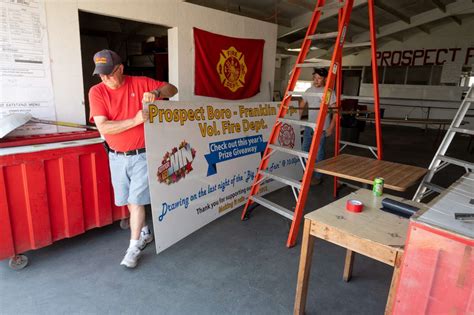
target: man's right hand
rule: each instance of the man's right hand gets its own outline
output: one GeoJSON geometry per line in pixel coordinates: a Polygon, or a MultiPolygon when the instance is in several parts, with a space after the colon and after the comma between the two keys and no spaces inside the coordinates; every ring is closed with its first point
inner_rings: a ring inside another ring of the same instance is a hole
{"type": "Polygon", "coordinates": [[[143,123],[147,121],[149,117],[149,114],[147,110],[139,110],[134,118],[136,125],[142,124],[143,123]]]}

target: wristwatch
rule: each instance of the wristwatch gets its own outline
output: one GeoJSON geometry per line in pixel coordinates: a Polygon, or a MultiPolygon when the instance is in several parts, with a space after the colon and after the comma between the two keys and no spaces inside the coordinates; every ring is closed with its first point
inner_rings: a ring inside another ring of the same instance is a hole
{"type": "Polygon", "coordinates": [[[151,92],[156,96],[154,97],[159,98],[161,95],[161,91],[159,90],[155,90],[151,92]]]}

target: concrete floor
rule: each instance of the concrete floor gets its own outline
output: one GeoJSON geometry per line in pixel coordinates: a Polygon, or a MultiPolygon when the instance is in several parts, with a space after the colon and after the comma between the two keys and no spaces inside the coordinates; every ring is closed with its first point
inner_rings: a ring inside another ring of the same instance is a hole
{"type": "MultiPolygon", "coordinates": [[[[62,240],[48,247],[27,253],[31,264],[22,271],[10,270],[6,260],[0,263],[0,314],[133,314],[137,313],[164,314],[291,314],[293,309],[300,245],[287,249],[285,245],[289,225],[285,219],[261,207],[254,210],[251,220],[240,222],[240,208],[213,222],[159,255],[155,255],[153,245],[146,249],[138,267],[134,270],[127,270],[118,265],[130,238],[128,231],[121,230],[118,223],[88,232],[75,238],[62,240]]],[[[306,314],[383,314],[392,272],[389,266],[361,256],[356,256],[352,282],[341,281],[345,250],[324,241],[317,241],[315,247],[306,314]]],[[[386,126],[384,130],[385,160],[427,167],[437,147],[432,145],[437,132],[424,133],[421,129],[386,126]]],[[[332,201],[331,193],[332,179],[326,178],[322,185],[311,189],[306,211],[311,211],[332,201]]],[[[452,156],[473,161],[474,155],[467,153],[468,138],[456,138],[451,151],[452,156]]],[[[459,169],[452,169],[442,174],[438,182],[447,186],[464,172],[459,169]]],[[[292,201],[291,191],[280,191],[269,198],[290,205],[292,201]]],[[[361,136],[361,143],[373,144],[373,128],[368,128],[361,136]]],[[[402,195],[408,198],[413,196],[415,187],[402,195]]],[[[346,187],[341,190],[341,196],[352,190],[346,187]]],[[[353,150],[346,152],[367,155],[367,153],[353,150]]]]}

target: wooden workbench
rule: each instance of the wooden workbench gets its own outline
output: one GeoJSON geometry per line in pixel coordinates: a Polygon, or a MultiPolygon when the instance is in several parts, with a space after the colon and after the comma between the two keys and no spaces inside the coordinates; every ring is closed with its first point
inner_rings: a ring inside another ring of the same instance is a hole
{"type": "Polygon", "coordinates": [[[304,314],[314,242],[316,237],[338,245],[347,249],[346,259],[343,278],[346,282],[350,280],[353,266],[354,252],[364,255],[394,267],[394,271],[386,308],[386,313],[391,313],[395,285],[398,279],[399,271],[409,220],[380,210],[382,199],[388,197],[395,200],[411,204],[423,209],[422,205],[415,202],[386,194],[380,197],[375,197],[371,191],[366,189],[360,189],[351,194],[306,215],[305,219],[294,310],[294,314],[304,314]],[[353,213],[345,210],[347,199],[356,199],[364,202],[364,210],[360,213],[353,213]]]}
{"type": "Polygon", "coordinates": [[[341,155],[325,160],[315,164],[315,171],[322,173],[372,185],[375,177],[380,177],[384,178],[384,188],[391,189],[397,191],[403,191],[415,184],[426,174],[427,169],[419,167],[380,160],[365,157],[346,154],[341,155]]]}

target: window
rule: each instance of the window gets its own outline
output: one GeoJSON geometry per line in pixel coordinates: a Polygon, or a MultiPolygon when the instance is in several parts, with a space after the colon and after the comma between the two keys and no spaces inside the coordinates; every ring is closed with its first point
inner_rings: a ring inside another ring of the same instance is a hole
{"type": "Polygon", "coordinates": [[[312,83],[312,81],[297,81],[297,82],[294,89],[295,92],[304,92],[309,88],[311,87],[312,83]]]}
{"type": "MultiPolygon", "coordinates": [[[[443,67],[443,65],[427,65],[423,66],[390,66],[378,67],[379,80],[379,84],[419,85],[426,85],[437,86],[444,85],[456,86],[458,85],[463,86],[474,85],[474,73],[472,72],[470,67],[464,67],[460,78],[460,82],[445,83],[441,82],[443,67]]],[[[372,76],[371,67],[365,66],[363,73],[363,83],[372,83],[372,76]]]]}
{"type": "MultiPolygon", "coordinates": [[[[363,83],[372,83],[372,68],[370,67],[364,67],[364,76],[363,83]]],[[[379,84],[382,84],[383,80],[383,76],[384,68],[386,67],[377,67],[378,69],[378,78],[379,84]]]]}
{"type": "Polygon", "coordinates": [[[440,66],[433,66],[431,77],[431,85],[441,85],[441,81],[442,67],[443,69],[442,65],[438,65],[440,66]]]}
{"type": "Polygon", "coordinates": [[[411,67],[408,67],[408,71],[406,84],[411,85],[429,85],[430,81],[432,66],[415,66],[411,67]]]}
{"type": "Polygon", "coordinates": [[[405,77],[407,69],[407,67],[403,66],[390,66],[385,68],[385,75],[383,83],[386,84],[404,84],[405,82],[405,77]]]}

